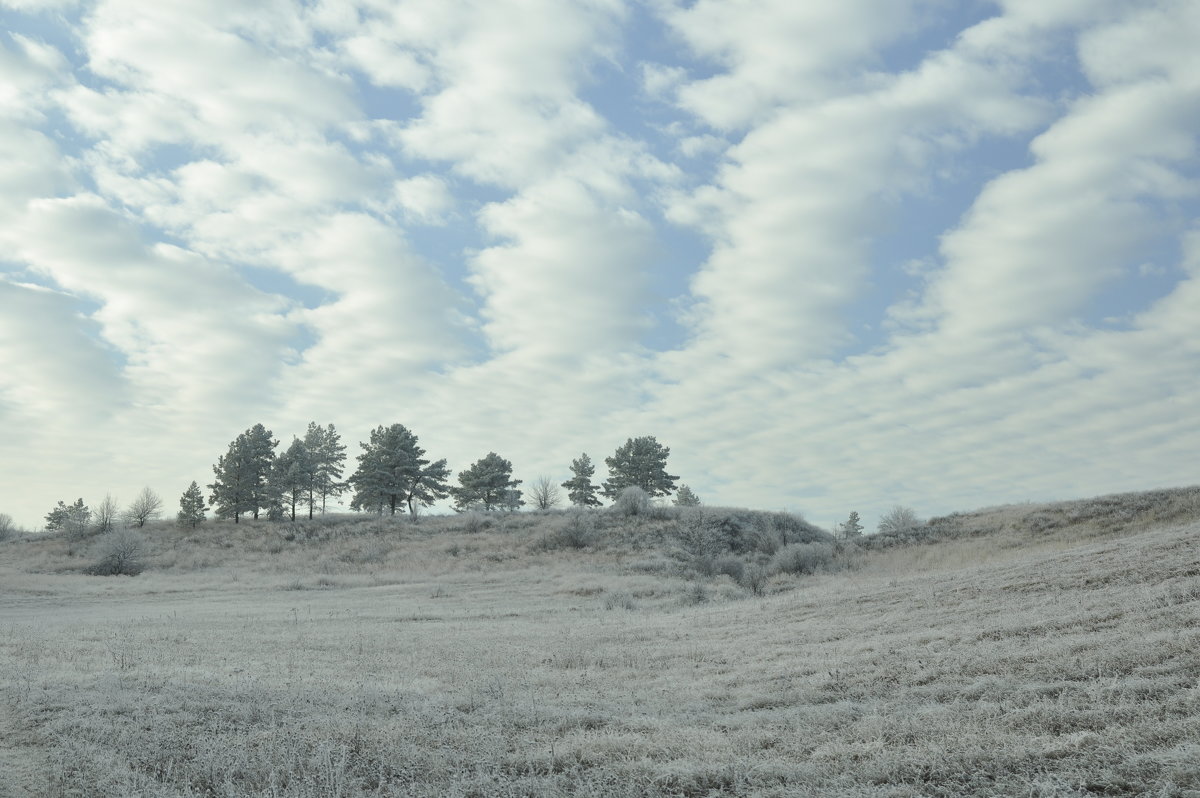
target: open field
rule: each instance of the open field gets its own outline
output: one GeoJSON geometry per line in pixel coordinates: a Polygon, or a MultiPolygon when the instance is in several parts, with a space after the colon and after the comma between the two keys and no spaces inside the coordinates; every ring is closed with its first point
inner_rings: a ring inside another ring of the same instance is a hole
{"type": "Polygon", "coordinates": [[[1109,795],[1200,797],[1200,511],[1186,502],[1170,512],[1139,511],[1118,525],[1031,506],[986,511],[1004,522],[978,533],[858,553],[849,570],[811,575],[776,574],[758,594],[722,575],[701,578],[680,568],[666,546],[636,544],[673,522],[632,519],[624,536],[597,537],[580,548],[545,545],[558,517],[521,514],[469,532],[461,519],[290,528],[212,523],[193,531],[153,528],[148,571],[135,578],[84,576],[82,546],[61,539],[0,543],[0,795],[67,796],[560,796],[1066,796],[1109,795]],[[1035,513],[1064,520],[1033,530],[1027,520],[1035,513]]]}

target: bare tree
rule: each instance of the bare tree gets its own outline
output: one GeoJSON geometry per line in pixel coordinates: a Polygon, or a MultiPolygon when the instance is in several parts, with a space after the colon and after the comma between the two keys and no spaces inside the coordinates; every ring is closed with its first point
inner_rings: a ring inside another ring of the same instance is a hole
{"type": "Polygon", "coordinates": [[[94,531],[99,534],[103,534],[113,530],[120,514],[119,505],[111,494],[106,494],[104,499],[97,507],[93,514],[94,531]]]}
{"type": "Polygon", "coordinates": [[[0,542],[17,535],[17,529],[11,516],[5,513],[0,513],[0,542]]]}
{"type": "Polygon", "coordinates": [[[530,484],[529,493],[533,507],[540,510],[547,510],[559,505],[561,495],[558,485],[551,479],[545,476],[539,476],[530,484]]]}
{"type": "Polygon", "coordinates": [[[139,528],[143,527],[147,521],[156,519],[161,515],[163,503],[161,499],[148,485],[138,495],[125,513],[126,520],[132,525],[139,528]]]}

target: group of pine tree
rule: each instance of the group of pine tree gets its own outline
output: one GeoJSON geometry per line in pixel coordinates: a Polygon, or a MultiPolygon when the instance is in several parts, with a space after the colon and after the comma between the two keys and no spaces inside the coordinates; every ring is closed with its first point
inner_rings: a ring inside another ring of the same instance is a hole
{"type": "MultiPolygon", "coordinates": [[[[329,501],[351,492],[350,509],[379,514],[407,513],[414,517],[439,500],[452,497],[455,510],[515,510],[526,504],[511,462],[492,451],[457,475],[457,485],[450,485],[451,472],[445,458],[434,461],[427,457],[416,435],[402,424],[376,427],[361,447],[356,470],[343,482],[347,450],[333,424],[323,426],[312,422],[303,437],[295,437],[287,448],[277,452],[280,444],[262,424],[256,424],[235,438],[214,467],[215,481],[209,485],[211,505],[217,517],[237,521],[242,517],[296,520],[297,514],[323,513],[329,501]]],[[[638,487],[651,497],[666,496],[675,491],[678,478],[665,472],[670,450],[651,435],[630,439],[605,461],[610,475],[600,486],[593,483],[595,467],[586,452],[571,462],[572,478],[562,483],[572,504],[583,508],[601,505],[600,495],[614,500],[628,487],[638,487]]],[[[181,499],[180,523],[204,517],[203,497],[194,482],[181,499]]],[[[699,504],[699,500],[685,484],[678,488],[676,504],[699,504]]]]}

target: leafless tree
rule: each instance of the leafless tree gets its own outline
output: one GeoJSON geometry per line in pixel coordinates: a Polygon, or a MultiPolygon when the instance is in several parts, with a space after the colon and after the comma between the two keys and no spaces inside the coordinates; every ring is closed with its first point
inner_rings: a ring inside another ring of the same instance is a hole
{"type": "Polygon", "coordinates": [[[550,509],[558,505],[561,495],[558,485],[551,478],[544,476],[539,476],[530,484],[529,493],[533,507],[540,510],[550,509]]]}
{"type": "Polygon", "coordinates": [[[105,498],[97,507],[93,514],[93,519],[95,532],[99,534],[107,533],[113,530],[120,514],[119,505],[111,494],[106,494],[105,498]]]}
{"type": "Polygon", "coordinates": [[[161,515],[163,503],[160,497],[150,487],[144,487],[127,510],[125,516],[128,523],[139,528],[143,527],[147,521],[156,519],[161,515]]]}
{"type": "Polygon", "coordinates": [[[3,541],[16,534],[17,530],[11,516],[4,513],[0,513],[0,541],[3,541]]]}

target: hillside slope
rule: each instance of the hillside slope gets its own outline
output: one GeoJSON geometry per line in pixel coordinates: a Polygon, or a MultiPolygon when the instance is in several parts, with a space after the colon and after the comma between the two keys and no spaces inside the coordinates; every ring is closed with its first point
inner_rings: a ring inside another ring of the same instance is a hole
{"type": "Polygon", "coordinates": [[[58,554],[37,549],[47,543],[0,547],[0,707],[7,715],[4,762],[22,762],[31,795],[792,796],[1197,795],[1200,783],[1200,522],[1147,523],[1131,535],[1090,538],[1064,527],[1041,531],[1038,545],[1010,546],[1007,532],[867,552],[853,571],[775,578],[765,596],[755,597],[724,574],[702,579],[665,569],[661,550],[617,547],[545,548],[548,520],[531,516],[476,531],[405,527],[289,542],[265,527],[217,528],[181,535],[176,552],[156,552],[155,566],[137,579],[88,577],[54,568],[58,554]]]}

